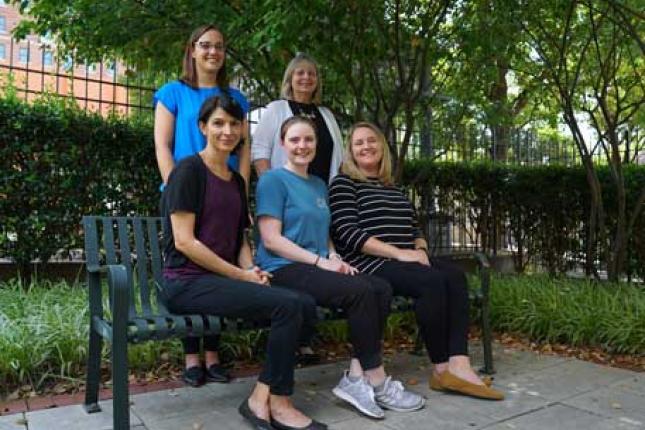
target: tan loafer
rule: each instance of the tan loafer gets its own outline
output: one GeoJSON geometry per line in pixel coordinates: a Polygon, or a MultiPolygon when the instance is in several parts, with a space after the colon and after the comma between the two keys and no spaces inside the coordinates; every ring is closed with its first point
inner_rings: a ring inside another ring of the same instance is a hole
{"type": "Polygon", "coordinates": [[[441,390],[459,393],[478,398],[493,400],[502,400],[505,398],[505,394],[487,385],[477,385],[462,379],[447,371],[446,371],[439,375],[433,374],[430,381],[430,388],[437,390],[441,390]]]}
{"type": "MultiPolygon", "coordinates": [[[[446,388],[441,385],[440,377],[437,373],[433,372],[432,373],[429,381],[429,385],[432,390],[439,391],[446,391],[446,388]]],[[[492,378],[489,376],[485,376],[481,378],[481,379],[485,386],[490,387],[492,384],[492,378]]]]}

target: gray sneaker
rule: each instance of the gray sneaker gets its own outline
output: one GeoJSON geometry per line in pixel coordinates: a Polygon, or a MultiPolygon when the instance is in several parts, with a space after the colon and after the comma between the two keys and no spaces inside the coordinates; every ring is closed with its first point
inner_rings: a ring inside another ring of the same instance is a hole
{"type": "Polygon", "coordinates": [[[418,410],[424,407],[425,403],[425,398],[413,392],[406,390],[400,381],[392,380],[388,375],[380,391],[374,390],[376,403],[382,408],[400,412],[405,412],[418,410]]]}
{"type": "Polygon", "coordinates": [[[341,379],[336,387],[332,391],[335,396],[349,403],[362,413],[370,417],[380,419],[384,418],[384,412],[375,401],[375,396],[373,387],[363,378],[355,382],[350,381],[348,377],[348,371],[345,371],[341,379]]]}

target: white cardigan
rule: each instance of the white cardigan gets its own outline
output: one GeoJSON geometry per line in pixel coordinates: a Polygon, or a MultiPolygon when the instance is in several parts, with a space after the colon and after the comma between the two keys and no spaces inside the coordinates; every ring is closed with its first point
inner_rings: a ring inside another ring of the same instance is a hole
{"type": "MultiPolygon", "coordinates": [[[[277,100],[268,104],[252,136],[251,157],[252,161],[263,159],[270,160],[271,168],[275,168],[284,166],[287,160],[287,156],[280,143],[280,127],[285,120],[293,115],[287,100],[277,100]]],[[[342,136],[338,125],[333,115],[330,110],[321,106],[317,106],[322,115],[333,141],[333,146],[331,163],[330,168],[330,182],[338,173],[343,157],[343,153],[342,136]]]]}

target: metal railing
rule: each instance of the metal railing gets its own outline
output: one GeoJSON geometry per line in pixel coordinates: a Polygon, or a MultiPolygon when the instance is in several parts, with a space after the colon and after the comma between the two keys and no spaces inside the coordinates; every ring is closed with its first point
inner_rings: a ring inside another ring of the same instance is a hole
{"type": "Polygon", "coordinates": [[[17,41],[12,38],[8,40],[9,46],[4,48],[4,58],[0,57],[0,92],[5,92],[10,89],[25,100],[32,101],[46,93],[74,99],[80,108],[105,115],[114,114],[128,116],[136,114],[151,115],[153,110],[152,99],[155,88],[142,82],[142,78],[132,78],[132,74],[126,65],[115,61],[86,64],[77,63],[72,59],[61,60],[55,56],[55,52],[47,45],[33,40],[17,41]]]}

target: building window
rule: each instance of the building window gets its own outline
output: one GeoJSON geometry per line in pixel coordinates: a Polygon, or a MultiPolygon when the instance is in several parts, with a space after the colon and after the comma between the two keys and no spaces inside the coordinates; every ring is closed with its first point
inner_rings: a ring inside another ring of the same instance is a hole
{"type": "Polygon", "coordinates": [[[67,56],[64,61],[63,66],[64,69],[69,72],[70,71],[72,71],[74,64],[72,58],[69,56],[67,56]]]}
{"type": "Polygon", "coordinates": [[[22,63],[28,63],[29,61],[29,49],[26,47],[20,47],[19,50],[19,62],[22,63]]]}
{"type": "Polygon", "coordinates": [[[6,32],[6,17],[4,16],[0,16],[0,32],[6,32]]]}
{"type": "Polygon", "coordinates": [[[43,65],[46,66],[52,66],[53,64],[53,55],[52,51],[45,51],[43,55],[43,65]]]}
{"type": "Polygon", "coordinates": [[[2,60],[6,59],[6,45],[4,44],[0,44],[0,60],[2,60]]]}
{"type": "Polygon", "coordinates": [[[116,69],[116,63],[113,61],[108,61],[104,66],[104,70],[106,74],[110,76],[114,76],[116,69]]]}

